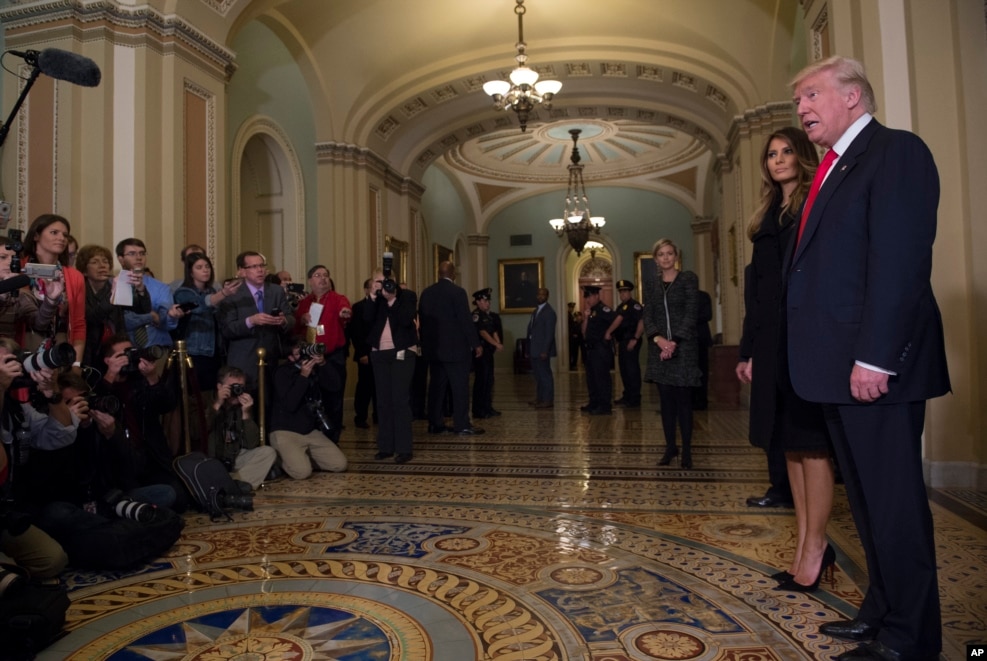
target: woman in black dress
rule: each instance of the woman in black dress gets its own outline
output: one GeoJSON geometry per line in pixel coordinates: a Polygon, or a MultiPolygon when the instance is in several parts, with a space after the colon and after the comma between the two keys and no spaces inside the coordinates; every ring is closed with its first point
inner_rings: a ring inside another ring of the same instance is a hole
{"type": "Polygon", "coordinates": [[[830,445],[821,406],[801,399],[794,391],[789,378],[787,351],[787,327],[783,298],[783,264],[793,248],[801,211],[818,163],[816,151],[803,130],[787,126],[772,134],[766,142],[761,158],[762,180],[762,200],[748,230],[753,246],[752,258],[745,282],[746,315],[744,320],[741,354],[750,358],[738,364],[736,371],[740,381],[751,384],[750,434],[754,445],[779,444],[784,449],[796,516],[797,544],[789,569],[775,574],[781,590],[804,592],[815,590],[823,573],[835,561],[835,553],[826,541],[826,528],[832,506],[834,477],[830,454],[830,445]]]}

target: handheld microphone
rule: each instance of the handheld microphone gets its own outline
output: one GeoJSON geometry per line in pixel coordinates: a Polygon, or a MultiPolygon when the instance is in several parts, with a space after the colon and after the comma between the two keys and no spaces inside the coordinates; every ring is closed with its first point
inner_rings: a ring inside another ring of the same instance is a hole
{"type": "Polygon", "coordinates": [[[53,78],[82,86],[91,87],[98,86],[101,80],[101,72],[97,64],[91,59],[75,53],[55,48],[49,48],[39,52],[35,50],[21,51],[10,50],[10,53],[24,59],[28,65],[37,67],[41,72],[53,78]]]}
{"type": "Polygon", "coordinates": [[[0,294],[4,294],[13,291],[18,290],[26,286],[30,285],[30,277],[23,275],[15,275],[0,281],[0,294]]]}

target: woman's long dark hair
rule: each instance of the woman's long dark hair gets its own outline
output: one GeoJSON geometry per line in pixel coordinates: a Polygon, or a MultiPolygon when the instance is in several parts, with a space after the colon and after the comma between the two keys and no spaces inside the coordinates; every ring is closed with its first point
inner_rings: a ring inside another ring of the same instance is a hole
{"type": "Polygon", "coordinates": [[[767,155],[772,141],[776,138],[783,140],[793,149],[798,160],[799,172],[797,185],[783,211],[800,209],[810,187],[818,165],[818,155],[814,146],[804,131],[795,127],[784,127],[773,133],[766,139],[760,158],[760,167],[762,179],[761,200],[758,208],[752,217],[748,229],[748,237],[752,238],[759,231],[765,215],[774,203],[782,199],[782,189],[780,184],[772,179],[767,164],[767,155]]]}
{"type": "MultiPolygon", "coordinates": [[[[66,235],[71,234],[71,227],[69,221],[60,215],[54,214],[42,214],[33,221],[25,234],[24,243],[24,254],[27,258],[32,260],[36,259],[37,236],[48,227],[57,222],[64,224],[66,228],[66,235]]],[[[69,266],[68,243],[66,243],[66,248],[58,257],[58,262],[63,266],[69,266]]]]}
{"type": "Polygon", "coordinates": [[[181,286],[198,289],[193,276],[193,268],[196,262],[202,260],[206,261],[210,269],[210,278],[205,284],[205,288],[211,287],[215,280],[215,270],[211,261],[208,256],[203,253],[192,253],[186,256],[184,270],[184,280],[181,286]]]}

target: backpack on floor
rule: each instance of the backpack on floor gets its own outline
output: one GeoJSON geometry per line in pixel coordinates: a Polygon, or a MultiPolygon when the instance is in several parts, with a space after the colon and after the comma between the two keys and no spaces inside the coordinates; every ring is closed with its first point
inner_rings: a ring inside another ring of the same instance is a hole
{"type": "Polygon", "coordinates": [[[0,581],[4,586],[0,599],[0,648],[3,658],[17,661],[33,659],[57,637],[64,625],[66,612],[70,604],[65,587],[60,584],[42,585],[29,581],[19,568],[3,564],[0,568],[0,581]]]}
{"type": "Polygon", "coordinates": [[[243,493],[222,462],[207,456],[200,452],[192,452],[175,459],[173,463],[176,472],[186,485],[196,500],[201,510],[209,514],[212,520],[223,518],[232,521],[232,517],[229,513],[230,508],[249,511],[253,509],[251,497],[243,493]]]}

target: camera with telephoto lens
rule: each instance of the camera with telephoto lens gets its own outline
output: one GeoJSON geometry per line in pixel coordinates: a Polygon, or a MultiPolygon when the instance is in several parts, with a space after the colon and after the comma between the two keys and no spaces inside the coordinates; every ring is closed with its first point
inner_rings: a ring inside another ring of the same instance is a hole
{"type": "Polygon", "coordinates": [[[121,405],[120,399],[113,395],[100,395],[92,393],[85,397],[90,409],[102,412],[115,417],[120,411],[121,405]]]}
{"type": "Polygon", "coordinates": [[[216,502],[221,508],[228,509],[233,509],[243,511],[253,511],[253,496],[249,494],[220,492],[216,494],[216,502]]]}
{"type": "Polygon", "coordinates": [[[155,506],[150,504],[133,500],[125,497],[121,490],[117,489],[112,489],[104,495],[103,501],[115,515],[121,518],[129,519],[141,523],[150,523],[154,521],[157,515],[157,511],[155,506]]]}
{"type": "Polygon", "coordinates": [[[334,429],[326,414],[321,400],[316,398],[309,398],[305,401],[307,407],[315,419],[317,426],[323,434],[332,440],[335,438],[334,429]]]}
{"type": "Polygon", "coordinates": [[[23,232],[20,230],[10,229],[8,233],[7,241],[5,245],[5,249],[12,252],[10,260],[10,270],[12,274],[16,274],[20,273],[22,268],[20,256],[24,248],[22,240],[23,232]]]}
{"type": "Polygon", "coordinates": [[[57,369],[63,367],[71,366],[76,361],[76,351],[70,343],[62,343],[47,347],[42,347],[35,352],[24,352],[21,361],[25,372],[29,374],[44,369],[57,369]]]}
{"type": "Polygon", "coordinates": [[[326,344],[319,342],[317,343],[299,345],[300,357],[316,357],[324,355],[326,351],[326,344]]]}
{"type": "Polygon", "coordinates": [[[382,270],[384,278],[382,285],[383,290],[392,295],[397,289],[397,284],[392,276],[394,256],[392,252],[386,252],[383,254],[382,265],[382,270]]]}
{"type": "Polygon", "coordinates": [[[123,350],[124,354],[128,356],[129,362],[121,371],[124,372],[135,372],[139,371],[139,363],[142,358],[152,362],[157,361],[165,355],[165,350],[162,346],[154,345],[146,347],[129,347],[123,350]]]}

